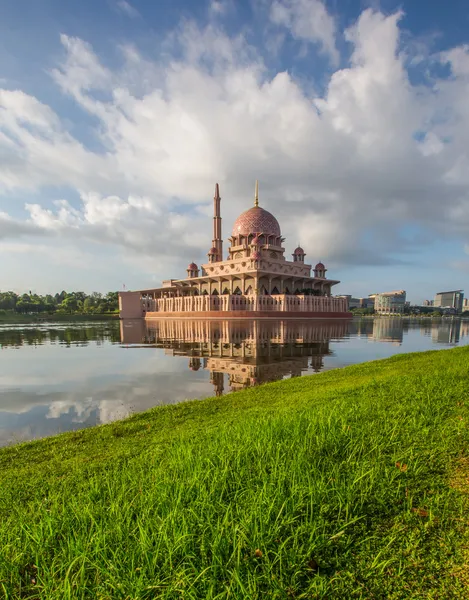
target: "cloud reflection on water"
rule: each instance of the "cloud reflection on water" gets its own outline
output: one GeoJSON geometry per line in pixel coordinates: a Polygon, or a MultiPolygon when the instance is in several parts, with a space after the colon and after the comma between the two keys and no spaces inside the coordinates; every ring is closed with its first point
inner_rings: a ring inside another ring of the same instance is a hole
{"type": "Polygon", "coordinates": [[[265,382],[314,372],[405,352],[468,342],[469,323],[456,321],[410,323],[396,318],[357,321],[253,322],[160,321],[145,325],[142,321],[75,325],[68,327],[46,324],[36,327],[0,327],[0,445],[113,421],[158,405],[175,403],[188,399],[218,395],[265,382]]]}

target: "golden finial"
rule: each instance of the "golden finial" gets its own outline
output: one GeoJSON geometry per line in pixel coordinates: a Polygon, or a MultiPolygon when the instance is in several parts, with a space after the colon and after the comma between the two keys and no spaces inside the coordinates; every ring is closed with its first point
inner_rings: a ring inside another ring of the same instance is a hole
{"type": "Polygon", "coordinates": [[[258,193],[258,180],[256,180],[255,189],[255,199],[254,206],[257,207],[259,206],[258,193]]]}

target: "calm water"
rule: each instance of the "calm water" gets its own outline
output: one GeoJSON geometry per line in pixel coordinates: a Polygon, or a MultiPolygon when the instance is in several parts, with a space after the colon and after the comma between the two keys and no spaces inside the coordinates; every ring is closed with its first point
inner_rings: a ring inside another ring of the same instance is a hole
{"type": "Polygon", "coordinates": [[[0,445],[108,422],[157,405],[176,403],[185,399],[219,395],[261,383],[320,371],[389,356],[396,353],[448,347],[469,342],[469,322],[454,321],[409,323],[396,318],[381,318],[376,320],[348,321],[205,322],[163,321],[146,325],[140,321],[67,324],[46,324],[26,326],[0,326],[0,445]]]}

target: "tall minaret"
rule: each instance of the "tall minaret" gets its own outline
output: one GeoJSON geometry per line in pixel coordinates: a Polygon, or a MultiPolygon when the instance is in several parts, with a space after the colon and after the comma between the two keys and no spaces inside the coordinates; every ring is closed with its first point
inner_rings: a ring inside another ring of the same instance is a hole
{"type": "Polygon", "coordinates": [[[214,207],[213,236],[212,245],[217,251],[216,257],[213,261],[223,261],[223,251],[222,228],[221,221],[220,202],[221,200],[219,192],[219,186],[217,182],[215,188],[214,203],[214,207]]]}

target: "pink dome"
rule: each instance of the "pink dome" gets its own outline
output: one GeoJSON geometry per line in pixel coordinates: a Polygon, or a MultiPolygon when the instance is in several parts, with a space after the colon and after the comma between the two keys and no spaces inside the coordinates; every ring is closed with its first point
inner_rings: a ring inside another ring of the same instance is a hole
{"type": "Polygon", "coordinates": [[[321,262],[320,262],[316,264],[315,269],[316,270],[325,270],[325,267],[323,263],[321,262]]]}
{"type": "Polygon", "coordinates": [[[300,247],[298,247],[294,250],[294,254],[297,255],[303,255],[305,254],[304,250],[300,247]]]}
{"type": "Polygon", "coordinates": [[[232,232],[232,236],[236,236],[241,235],[246,236],[253,234],[261,233],[267,235],[279,236],[281,235],[279,223],[271,213],[262,208],[254,206],[242,213],[235,221],[232,232]]]}
{"type": "Polygon", "coordinates": [[[259,260],[261,257],[261,253],[259,251],[255,251],[251,254],[251,258],[254,260],[259,260]]]}
{"type": "Polygon", "coordinates": [[[198,270],[198,266],[194,263],[193,262],[188,266],[188,270],[198,270]]]}
{"type": "Polygon", "coordinates": [[[211,255],[216,255],[217,253],[217,249],[214,247],[212,247],[209,252],[208,254],[211,255]]]}

